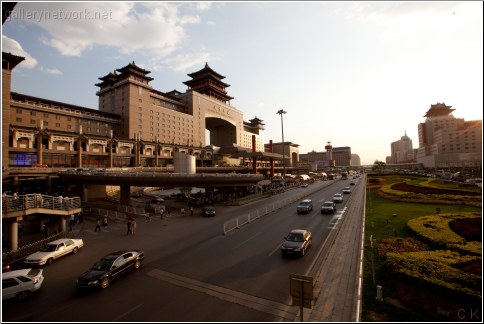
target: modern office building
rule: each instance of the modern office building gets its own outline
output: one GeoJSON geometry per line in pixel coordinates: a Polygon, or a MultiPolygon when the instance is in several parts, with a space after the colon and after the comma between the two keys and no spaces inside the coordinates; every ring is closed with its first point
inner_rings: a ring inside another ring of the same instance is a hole
{"type": "Polygon", "coordinates": [[[407,136],[406,131],[404,135],[400,138],[401,139],[391,143],[391,154],[390,161],[386,162],[392,164],[411,163],[415,163],[414,148],[413,150],[412,140],[407,136]]]}
{"type": "Polygon", "coordinates": [[[478,120],[466,121],[462,118],[455,118],[452,113],[455,109],[442,103],[433,104],[425,114],[426,120],[418,125],[419,143],[419,147],[417,151],[417,164],[422,163],[425,168],[462,168],[467,167],[480,169],[482,166],[482,120],[478,120]]]}

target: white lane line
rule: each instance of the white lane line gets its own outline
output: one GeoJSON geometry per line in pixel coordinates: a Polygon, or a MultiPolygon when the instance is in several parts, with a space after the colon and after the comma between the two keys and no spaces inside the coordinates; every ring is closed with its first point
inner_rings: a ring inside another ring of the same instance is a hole
{"type": "Polygon", "coordinates": [[[259,232],[257,233],[251,237],[237,245],[238,246],[233,247],[232,250],[238,249],[241,246],[253,239],[263,233],[261,232],[259,232]]]}

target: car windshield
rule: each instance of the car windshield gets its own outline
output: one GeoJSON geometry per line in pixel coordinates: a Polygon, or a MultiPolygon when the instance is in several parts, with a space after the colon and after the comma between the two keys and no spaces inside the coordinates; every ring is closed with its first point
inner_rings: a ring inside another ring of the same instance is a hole
{"type": "Polygon", "coordinates": [[[332,207],[332,203],[330,202],[326,202],[328,203],[324,203],[323,206],[328,207],[332,207]]]}
{"type": "Polygon", "coordinates": [[[300,206],[305,206],[309,205],[309,202],[302,202],[301,201],[300,206]]]}
{"type": "Polygon", "coordinates": [[[298,242],[303,242],[303,235],[298,233],[290,233],[287,237],[287,241],[298,242]]]}
{"type": "Polygon", "coordinates": [[[102,259],[100,261],[95,264],[94,265],[92,268],[93,270],[102,271],[106,271],[110,269],[112,264],[112,260],[102,259]]]}
{"type": "Polygon", "coordinates": [[[51,244],[47,244],[47,245],[41,248],[40,251],[43,252],[51,252],[56,251],[57,245],[51,244]]]}

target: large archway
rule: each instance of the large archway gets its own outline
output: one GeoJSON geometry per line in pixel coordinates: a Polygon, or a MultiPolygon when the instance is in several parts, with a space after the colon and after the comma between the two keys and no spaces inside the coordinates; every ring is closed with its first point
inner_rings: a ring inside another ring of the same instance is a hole
{"type": "Polygon", "coordinates": [[[236,126],[228,121],[223,119],[212,117],[207,117],[205,121],[206,125],[206,129],[210,132],[210,144],[218,147],[231,146],[235,143],[237,143],[236,132],[236,126]]]}

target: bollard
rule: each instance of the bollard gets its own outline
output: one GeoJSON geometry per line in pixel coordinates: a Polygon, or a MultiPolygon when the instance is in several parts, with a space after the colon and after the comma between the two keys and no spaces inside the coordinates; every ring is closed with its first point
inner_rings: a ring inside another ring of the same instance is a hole
{"type": "Polygon", "coordinates": [[[381,285],[377,285],[377,295],[376,300],[379,301],[383,301],[382,292],[382,287],[381,285]]]}

